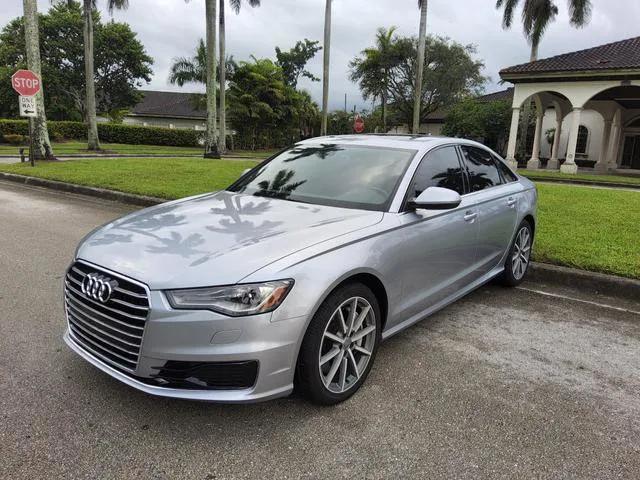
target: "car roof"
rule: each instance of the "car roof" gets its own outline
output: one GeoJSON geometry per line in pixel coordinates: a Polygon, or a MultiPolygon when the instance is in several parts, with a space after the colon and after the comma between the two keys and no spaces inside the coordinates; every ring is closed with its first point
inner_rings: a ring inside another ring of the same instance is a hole
{"type": "Polygon", "coordinates": [[[398,148],[422,151],[429,150],[439,145],[455,143],[460,144],[481,145],[476,142],[468,140],[441,136],[419,135],[375,134],[361,134],[357,135],[335,135],[320,137],[316,137],[301,141],[295,144],[299,145],[328,144],[338,144],[394,148],[398,148]]]}

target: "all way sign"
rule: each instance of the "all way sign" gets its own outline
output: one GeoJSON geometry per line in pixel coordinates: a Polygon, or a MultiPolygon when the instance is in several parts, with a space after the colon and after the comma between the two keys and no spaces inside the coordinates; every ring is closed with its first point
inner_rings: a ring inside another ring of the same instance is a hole
{"type": "Polygon", "coordinates": [[[19,98],[19,108],[20,116],[29,117],[36,117],[37,113],[35,97],[33,96],[25,96],[21,95],[19,98]]]}

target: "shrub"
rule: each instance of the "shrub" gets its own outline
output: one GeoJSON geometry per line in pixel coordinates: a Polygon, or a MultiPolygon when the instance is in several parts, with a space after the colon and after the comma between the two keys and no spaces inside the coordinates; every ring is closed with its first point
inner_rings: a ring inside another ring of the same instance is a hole
{"type": "Polygon", "coordinates": [[[28,143],[29,137],[25,135],[13,134],[6,134],[4,135],[3,136],[4,142],[11,144],[11,145],[20,146],[26,145],[28,143]]]}
{"type": "MultiPolygon", "coordinates": [[[[180,129],[175,129],[104,123],[99,123],[98,130],[100,140],[109,143],[155,145],[188,147],[193,146],[199,146],[204,132],[194,130],[180,129]]],[[[48,121],[49,133],[52,140],[67,139],[86,139],[87,135],[86,127],[82,122],[64,121],[48,121]]],[[[28,120],[0,120],[0,135],[4,136],[11,135],[29,135],[28,120]]]]}

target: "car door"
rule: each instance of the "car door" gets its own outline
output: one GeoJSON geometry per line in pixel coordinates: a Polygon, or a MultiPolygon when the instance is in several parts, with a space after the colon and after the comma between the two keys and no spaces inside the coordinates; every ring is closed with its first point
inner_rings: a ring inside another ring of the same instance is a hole
{"type": "Polygon", "coordinates": [[[462,158],[467,171],[470,193],[466,196],[474,202],[474,208],[478,215],[478,237],[475,265],[480,277],[488,273],[500,264],[510,244],[514,234],[518,217],[518,203],[522,190],[516,176],[504,165],[505,172],[501,174],[499,160],[493,156],[491,152],[479,147],[467,145],[461,145],[462,158]]]}
{"type": "MultiPolygon", "coordinates": [[[[396,254],[402,267],[403,279],[401,304],[398,309],[399,317],[406,318],[423,311],[446,298],[470,281],[473,274],[477,234],[476,214],[470,207],[471,202],[463,196],[462,203],[457,208],[446,210],[405,209],[398,214],[402,230],[404,233],[402,247],[396,254]]],[[[455,145],[436,148],[430,152],[423,158],[414,175],[406,193],[406,200],[417,197],[422,191],[431,186],[443,187],[456,191],[462,196],[466,193],[465,180],[461,160],[455,145]]]]}

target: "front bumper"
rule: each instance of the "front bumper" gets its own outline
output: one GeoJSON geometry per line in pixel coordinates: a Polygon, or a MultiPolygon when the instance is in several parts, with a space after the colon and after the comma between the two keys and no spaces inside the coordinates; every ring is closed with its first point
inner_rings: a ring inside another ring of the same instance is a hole
{"type": "Polygon", "coordinates": [[[227,403],[248,403],[286,396],[293,390],[293,380],[298,349],[305,329],[307,317],[302,317],[273,321],[271,314],[234,318],[207,311],[173,310],[160,291],[149,291],[150,312],[145,325],[139,358],[135,371],[127,372],[111,364],[93,353],[67,329],[63,337],[68,346],[91,364],[120,381],[145,393],[166,397],[227,403]],[[192,382],[188,388],[177,388],[163,381],[162,368],[170,364],[230,364],[234,362],[251,362],[257,365],[257,374],[250,387],[240,388],[211,387],[206,385],[201,388],[192,382]]]}

